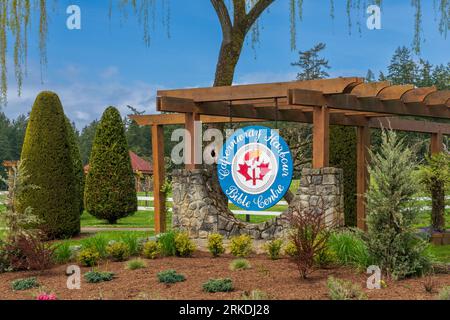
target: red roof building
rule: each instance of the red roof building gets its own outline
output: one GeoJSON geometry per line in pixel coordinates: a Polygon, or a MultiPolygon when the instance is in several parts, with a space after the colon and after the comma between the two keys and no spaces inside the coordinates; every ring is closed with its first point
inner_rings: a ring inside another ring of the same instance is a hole
{"type": "MultiPolygon", "coordinates": [[[[152,175],[153,173],[153,168],[151,164],[137,155],[133,152],[129,151],[130,158],[133,172],[139,172],[143,174],[152,175]]],[[[88,163],[85,167],[84,165],[84,171],[86,175],[89,170],[90,167],[88,163]]]]}

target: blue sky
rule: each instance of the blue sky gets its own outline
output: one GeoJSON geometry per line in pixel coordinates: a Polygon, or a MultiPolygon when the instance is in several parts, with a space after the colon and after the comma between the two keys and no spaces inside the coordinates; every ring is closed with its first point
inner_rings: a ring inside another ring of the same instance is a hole
{"type": "MultiPolygon", "coordinates": [[[[18,96],[10,65],[9,105],[3,109],[9,117],[13,118],[20,114],[29,112],[37,93],[42,90],[53,90],[59,94],[67,114],[81,128],[89,122],[100,117],[103,110],[110,105],[118,106],[124,116],[127,112],[126,105],[132,105],[149,113],[154,112],[156,90],[160,89],[208,86],[212,85],[221,39],[220,26],[209,0],[170,0],[170,39],[161,21],[160,11],[155,26],[150,47],[144,46],[142,29],[132,14],[125,22],[116,8],[113,12],[112,21],[108,18],[109,0],[58,0],[58,5],[50,14],[48,45],[48,65],[41,79],[37,46],[37,26],[35,20],[31,29],[28,78],[24,82],[22,98],[18,96]],[[82,12],[82,30],[68,30],[66,26],[66,7],[72,4],[80,5],[82,12]]],[[[385,0],[382,9],[382,29],[370,31],[365,26],[365,18],[361,19],[362,27],[361,35],[354,26],[350,36],[348,26],[344,0],[336,0],[335,21],[329,18],[329,0],[304,0],[304,18],[299,27],[297,36],[298,50],[308,49],[318,42],[324,42],[328,45],[324,55],[331,62],[330,76],[365,76],[368,68],[377,72],[385,69],[395,49],[400,45],[411,46],[413,34],[414,13],[409,0],[385,0]]],[[[289,0],[277,0],[263,16],[260,42],[255,52],[249,42],[243,51],[236,73],[235,83],[256,83],[295,80],[296,70],[289,64],[297,59],[297,51],[291,51],[290,45],[289,0]]],[[[423,30],[424,38],[421,55],[434,64],[449,63],[450,41],[439,34],[431,0],[424,2],[423,30]]]]}

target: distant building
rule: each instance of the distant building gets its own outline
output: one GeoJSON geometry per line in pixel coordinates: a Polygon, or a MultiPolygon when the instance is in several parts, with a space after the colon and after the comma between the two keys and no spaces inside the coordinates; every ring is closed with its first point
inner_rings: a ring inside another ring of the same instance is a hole
{"type": "MultiPolygon", "coordinates": [[[[129,151],[131,162],[133,173],[134,171],[135,178],[136,192],[146,192],[151,191],[152,184],[153,168],[151,164],[137,155],[133,152],[129,151]]],[[[89,163],[83,168],[86,175],[89,170],[89,163]]]]}

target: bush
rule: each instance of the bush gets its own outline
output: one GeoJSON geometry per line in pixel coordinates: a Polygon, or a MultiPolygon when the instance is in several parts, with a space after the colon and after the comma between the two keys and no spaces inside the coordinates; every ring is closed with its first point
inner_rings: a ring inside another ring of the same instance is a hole
{"type": "Polygon", "coordinates": [[[244,294],[242,296],[242,300],[269,300],[269,295],[265,292],[258,289],[254,290],[250,291],[252,292],[244,292],[244,294]]]}
{"type": "Polygon", "coordinates": [[[146,267],[147,266],[145,262],[141,259],[133,259],[127,263],[127,269],[129,270],[133,270],[142,269],[146,267]]]}
{"type": "Polygon", "coordinates": [[[439,300],[443,300],[447,301],[450,300],[450,286],[445,286],[447,287],[442,288],[439,293],[439,300]]]}
{"type": "MultiPolygon", "coordinates": [[[[326,222],[327,220],[325,209],[318,207],[305,210],[294,211],[290,214],[289,219],[292,228],[289,238],[295,247],[293,259],[297,265],[301,277],[304,279],[313,271],[319,256],[326,254],[327,244],[331,230],[334,226],[334,222],[326,222]]],[[[323,204],[323,198],[321,201],[323,204]]]]}
{"type": "Polygon", "coordinates": [[[210,293],[223,292],[230,292],[234,290],[232,280],[227,278],[228,279],[211,279],[203,284],[203,291],[210,293]]]}
{"type": "Polygon", "coordinates": [[[111,244],[106,248],[106,249],[108,256],[112,258],[113,260],[118,262],[127,260],[130,256],[130,252],[128,247],[125,243],[121,242],[115,242],[111,244]]]}
{"type": "Polygon", "coordinates": [[[78,261],[84,266],[89,267],[93,267],[98,264],[98,263],[100,259],[100,254],[95,250],[91,248],[87,248],[82,250],[81,250],[78,255],[78,261]]]}
{"type": "Polygon", "coordinates": [[[318,253],[314,259],[314,263],[320,268],[324,268],[328,267],[336,262],[336,256],[334,252],[328,246],[325,250],[318,252],[318,253]]]}
{"type": "Polygon", "coordinates": [[[112,224],[116,224],[117,220],[128,216],[137,211],[137,197],[135,187],[134,176],[131,165],[128,144],[126,139],[122,120],[119,111],[113,107],[109,107],[105,111],[97,128],[89,163],[90,167],[86,180],[85,191],[84,197],[86,210],[98,219],[104,219],[112,224]]]}
{"type": "Polygon", "coordinates": [[[30,277],[32,278],[20,279],[14,280],[11,285],[12,289],[15,291],[21,291],[28,290],[30,289],[39,287],[39,284],[36,278],[34,277],[30,277]]]}
{"type": "Polygon", "coordinates": [[[49,239],[62,239],[74,236],[80,232],[80,205],[77,190],[77,181],[73,167],[71,151],[68,147],[69,143],[65,117],[61,103],[57,95],[51,92],[42,92],[38,96],[33,106],[28,123],[21,156],[21,168],[29,175],[23,177],[23,186],[37,186],[20,193],[17,198],[17,211],[24,212],[28,208],[32,208],[34,213],[43,221],[38,226],[49,239]]]}
{"type": "Polygon", "coordinates": [[[75,175],[76,183],[76,194],[78,199],[79,205],[79,209],[80,217],[83,213],[84,209],[84,172],[83,163],[81,159],[81,155],[77,136],[74,128],[67,117],[65,117],[66,128],[68,135],[68,146],[70,151],[72,162],[73,170],[75,175]]]}
{"type": "Polygon", "coordinates": [[[57,244],[54,248],[53,257],[54,262],[58,264],[64,264],[69,262],[73,260],[74,259],[73,252],[69,243],[67,242],[57,244]]]}
{"type": "Polygon", "coordinates": [[[361,287],[357,285],[352,283],[352,282],[341,279],[336,279],[333,277],[329,277],[327,282],[327,286],[329,291],[329,296],[331,300],[366,300],[367,296],[362,292],[361,287]]]}
{"type": "Polygon", "coordinates": [[[142,249],[142,247],[140,243],[139,238],[132,234],[125,234],[120,237],[122,243],[126,244],[129,250],[130,257],[131,256],[138,256],[142,249]]]}
{"type": "Polygon", "coordinates": [[[11,269],[15,271],[30,270],[39,270],[39,271],[48,269],[53,266],[53,249],[49,246],[39,237],[20,236],[14,240],[14,242],[7,244],[5,248],[6,256],[8,260],[8,264],[11,269]]]}
{"type": "Polygon", "coordinates": [[[213,257],[217,257],[224,253],[225,249],[223,245],[223,236],[219,234],[210,234],[208,237],[208,249],[210,253],[211,253],[213,257]]]}
{"type": "Polygon", "coordinates": [[[175,256],[177,252],[175,241],[175,238],[177,234],[175,231],[170,231],[159,235],[158,240],[158,244],[160,248],[160,252],[162,256],[175,256]]]}
{"type": "Polygon", "coordinates": [[[298,254],[297,249],[295,245],[292,241],[290,241],[285,245],[284,250],[284,254],[292,258],[296,257],[298,254]]]}
{"type": "Polygon", "coordinates": [[[237,260],[233,260],[230,264],[230,270],[234,271],[241,270],[245,270],[251,268],[250,262],[248,260],[244,259],[235,259],[237,260]]]}
{"type": "Polygon", "coordinates": [[[100,235],[95,235],[95,236],[82,240],[82,245],[83,249],[91,249],[99,253],[100,257],[101,258],[105,258],[107,257],[107,253],[106,249],[108,245],[109,241],[104,236],[100,235]]]}
{"type": "Polygon", "coordinates": [[[419,213],[418,209],[414,204],[414,198],[418,188],[413,182],[413,172],[415,168],[414,152],[404,145],[404,140],[398,138],[394,131],[382,131],[382,144],[378,153],[370,152],[371,163],[369,167],[370,179],[369,189],[366,195],[367,201],[367,242],[369,253],[374,263],[393,277],[397,279],[409,276],[423,274],[430,267],[430,260],[426,253],[427,243],[419,238],[415,233],[413,227],[419,213]]]}
{"type": "Polygon", "coordinates": [[[178,233],[175,238],[175,245],[177,253],[178,256],[183,257],[190,257],[196,249],[196,245],[190,240],[188,234],[186,233],[178,233]]]}
{"type": "Polygon", "coordinates": [[[181,282],[185,281],[185,276],[177,273],[175,270],[167,270],[159,273],[157,275],[159,282],[169,284],[178,283],[176,282],[181,282]]]}
{"type": "Polygon", "coordinates": [[[149,259],[153,259],[157,258],[160,252],[160,247],[157,242],[153,241],[147,241],[143,246],[143,248],[142,253],[145,258],[149,259]]]}
{"type": "Polygon", "coordinates": [[[279,259],[281,250],[283,245],[283,241],[281,239],[278,239],[267,242],[265,245],[265,249],[270,259],[275,260],[279,259]]]}
{"type": "Polygon", "coordinates": [[[354,266],[361,270],[366,268],[371,264],[369,255],[366,243],[362,239],[357,233],[350,231],[344,231],[338,232],[332,234],[329,241],[329,247],[334,253],[336,257],[338,263],[349,266],[354,266]]]}
{"type": "Polygon", "coordinates": [[[105,272],[93,271],[89,271],[91,272],[87,272],[84,276],[85,280],[89,283],[96,283],[107,282],[112,281],[114,277],[114,273],[110,272],[105,272]]]}
{"type": "Polygon", "coordinates": [[[241,236],[236,236],[231,238],[230,247],[231,245],[231,254],[237,257],[247,257],[252,251],[252,240],[250,236],[248,235],[239,235],[241,236]]]}

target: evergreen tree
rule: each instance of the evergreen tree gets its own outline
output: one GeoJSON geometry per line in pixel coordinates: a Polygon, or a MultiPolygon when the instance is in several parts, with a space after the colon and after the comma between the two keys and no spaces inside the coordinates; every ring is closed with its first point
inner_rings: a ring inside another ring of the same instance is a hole
{"type": "Polygon", "coordinates": [[[105,111],[97,128],[89,164],[90,164],[90,169],[86,179],[85,192],[85,207],[88,212],[99,219],[104,219],[112,224],[116,223],[118,219],[134,214],[137,209],[137,197],[135,189],[134,177],[131,165],[128,146],[125,135],[123,123],[118,110],[113,107],[109,107],[105,111]]]}
{"type": "Polygon", "coordinates": [[[76,134],[76,130],[73,124],[70,123],[70,121],[66,116],[66,126],[68,134],[68,140],[69,144],[68,144],[70,151],[72,160],[73,168],[75,174],[76,180],[76,193],[78,197],[79,201],[79,211],[81,216],[84,210],[84,172],[78,141],[78,135],[76,134]]]}
{"type": "Polygon", "coordinates": [[[93,142],[95,135],[96,129],[98,125],[98,121],[96,120],[83,128],[79,137],[79,142],[81,157],[83,165],[84,165],[88,164],[91,153],[93,142]]]}
{"type": "Polygon", "coordinates": [[[368,231],[367,235],[369,252],[374,259],[374,263],[395,278],[401,278],[425,272],[429,265],[429,261],[425,253],[426,243],[417,236],[413,227],[419,213],[418,208],[414,206],[413,201],[417,191],[417,185],[414,181],[413,175],[416,164],[413,151],[406,146],[403,139],[399,139],[395,131],[383,131],[381,148],[377,153],[370,151],[371,163],[369,167],[370,179],[369,188],[366,195],[367,201],[367,221],[368,231]]]}
{"type": "Polygon", "coordinates": [[[31,207],[33,211],[43,222],[39,227],[49,239],[67,238],[79,233],[80,229],[79,198],[77,194],[77,182],[73,168],[72,158],[69,146],[69,137],[66,124],[66,120],[61,103],[57,95],[51,92],[42,92],[37,97],[31,112],[21,156],[21,166],[25,171],[27,175],[24,179],[23,184],[38,187],[35,189],[29,190],[18,195],[18,211],[22,212],[31,207]]]}
{"type": "Polygon", "coordinates": [[[433,66],[429,61],[422,59],[419,60],[418,71],[418,75],[416,83],[417,87],[428,87],[432,86],[434,82],[432,78],[432,72],[433,66]]]}
{"type": "Polygon", "coordinates": [[[450,61],[446,66],[443,64],[436,66],[433,70],[432,75],[433,83],[437,88],[441,90],[450,89],[450,61]]]}
{"type": "Polygon", "coordinates": [[[321,79],[329,77],[329,75],[325,70],[330,68],[328,61],[318,55],[326,48],[326,44],[322,43],[319,43],[309,50],[305,51],[299,51],[299,61],[291,64],[293,66],[297,66],[302,70],[297,75],[297,80],[308,80],[321,79]]]}
{"type": "Polygon", "coordinates": [[[390,64],[388,68],[388,74],[387,78],[395,85],[406,84],[415,84],[417,77],[417,66],[413,59],[412,60],[411,51],[407,47],[403,46],[398,48],[395,52],[390,64]]]}
{"type": "Polygon", "coordinates": [[[367,82],[374,82],[376,81],[375,76],[372,70],[370,68],[367,73],[366,78],[365,78],[367,82]]]}

